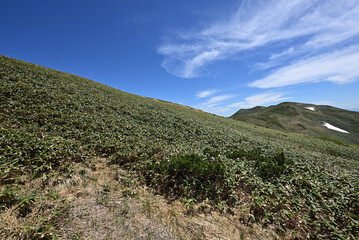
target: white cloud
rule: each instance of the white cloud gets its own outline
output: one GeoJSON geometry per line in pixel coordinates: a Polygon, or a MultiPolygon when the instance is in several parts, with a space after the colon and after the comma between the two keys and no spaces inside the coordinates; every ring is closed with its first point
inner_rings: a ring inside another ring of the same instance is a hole
{"type": "Polygon", "coordinates": [[[250,108],[261,105],[267,105],[271,103],[275,104],[284,100],[291,99],[288,97],[284,97],[284,93],[278,92],[269,91],[262,93],[247,97],[244,101],[240,102],[234,102],[234,98],[238,96],[229,94],[216,96],[210,98],[206,101],[198,105],[192,106],[199,109],[204,111],[209,112],[223,116],[229,116],[233,114],[233,112],[238,110],[242,108],[250,108]]]}
{"type": "Polygon", "coordinates": [[[313,104],[318,105],[332,105],[335,103],[332,101],[316,101],[314,102],[313,103],[313,104]]]}
{"type": "Polygon", "coordinates": [[[193,107],[198,108],[205,111],[215,113],[221,115],[225,113],[227,111],[231,109],[226,106],[222,106],[226,104],[227,100],[231,99],[236,97],[236,95],[228,94],[224,94],[226,95],[222,95],[214,96],[205,101],[198,105],[197,105],[193,107]]]}
{"type": "Polygon", "coordinates": [[[280,59],[297,54],[312,54],[319,50],[348,42],[359,36],[359,1],[351,0],[328,0],[324,1],[318,0],[244,0],[236,12],[226,20],[210,24],[205,29],[201,29],[196,32],[182,33],[172,39],[171,43],[166,43],[157,50],[164,58],[162,65],[168,72],[181,77],[190,78],[198,76],[200,68],[213,62],[231,57],[250,50],[255,50],[259,47],[265,47],[273,43],[281,43],[282,49],[276,53],[270,52],[269,62],[277,61],[263,66],[275,66],[280,59]]]}
{"type": "Polygon", "coordinates": [[[235,95],[231,95],[230,94],[226,95],[223,95],[215,96],[211,98],[207,101],[206,102],[205,104],[207,105],[209,104],[213,104],[221,102],[225,100],[230,99],[235,97],[235,95]]]}
{"type": "Polygon", "coordinates": [[[205,98],[210,96],[218,92],[220,90],[216,90],[211,89],[207,90],[201,91],[196,94],[196,97],[201,98],[205,98]]]}
{"type": "Polygon", "coordinates": [[[233,103],[227,106],[227,107],[232,108],[251,108],[257,106],[259,106],[271,103],[276,103],[285,100],[289,99],[289,97],[285,97],[284,98],[283,93],[275,92],[267,92],[255,95],[246,98],[245,101],[241,102],[233,103]]]}
{"type": "Polygon", "coordinates": [[[187,61],[183,69],[183,71],[181,77],[187,78],[191,78],[196,76],[195,74],[195,70],[203,65],[208,63],[214,60],[219,56],[220,52],[216,50],[210,50],[212,51],[207,51],[203,52],[196,56],[194,58],[187,61]]]}
{"type": "MultiPolygon", "coordinates": [[[[336,107],[338,107],[351,110],[355,111],[359,111],[359,101],[355,100],[353,101],[352,99],[352,101],[340,104],[338,104],[338,106],[336,107]]],[[[327,105],[331,105],[333,104],[329,104],[327,105]]]]}
{"type": "Polygon", "coordinates": [[[280,87],[297,84],[304,83],[324,81],[328,81],[336,83],[347,83],[356,80],[359,76],[359,46],[354,46],[318,56],[311,57],[307,59],[299,61],[287,66],[280,68],[263,78],[253,82],[248,86],[262,88],[269,88],[280,87]]]}
{"type": "Polygon", "coordinates": [[[268,58],[271,60],[277,59],[283,56],[285,56],[289,54],[292,54],[294,51],[294,47],[289,47],[291,48],[287,49],[282,52],[278,54],[273,54],[268,58]]]}

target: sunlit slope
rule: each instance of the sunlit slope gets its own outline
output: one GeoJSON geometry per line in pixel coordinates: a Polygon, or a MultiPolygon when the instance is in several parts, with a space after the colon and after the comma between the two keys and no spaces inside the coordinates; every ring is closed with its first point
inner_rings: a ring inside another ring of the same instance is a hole
{"type": "Polygon", "coordinates": [[[313,237],[358,236],[359,206],[358,174],[359,166],[359,149],[355,146],[348,146],[314,138],[262,128],[230,119],[223,118],[177,105],[126,93],[80,77],[9,58],[0,55],[0,182],[3,186],[14,183],[19,175],[28,174],[35,177],[74,161],[87,161],[95,156],[107,158],[108,162],[133,171],[141,175],[146,183],[162,194],[170,198],[195,201],[205,201],[219,209],[246,207],[243,211],[248,222],[256,221],[265,224],[272,224],[278,227],[278,231],[293,232],[304,238],[309,231],[313,237]]]}
{"type": "Polygon", "coordinates": [[[283,131],[294,132],[312,136],[337,139],[343,142],[359,145],[359,112],[351,111],[324,105],[305,104],[301,103],[285,102],[280,104],[267,107],[257,107],[250,109],[241,109],[230,117],[234,119],[264,127],[283,131]],[[331,129],[324,126],[324,122],[337,128],[331,129]]]}

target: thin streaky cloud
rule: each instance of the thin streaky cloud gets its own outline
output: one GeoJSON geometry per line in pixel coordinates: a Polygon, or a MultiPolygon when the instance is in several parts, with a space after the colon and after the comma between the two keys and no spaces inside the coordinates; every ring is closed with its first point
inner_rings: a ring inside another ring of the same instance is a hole
{"type": "Polygon", "coordinates": [[[224,101],[225,100],[227,100],[235,97],[235,95],[228,94],[226,95],[222,95],[211,97],[208,101],[207,100],[205,104],[207,105],[208,104],[212,104],[224,101]]]}
{"type": "Polygon", "coordinates": [[[332,101],[316,101],[314,102],[313,103],[313,104],[318,105],[331,105],[336,104],[332,101]]]}
{"type": "Polygon", "coordinates": [[[233,103],[227,106],[229,108],[250,108],[271,103],[276,103],[285,100],[290,99],[290,97],[284,97],[284,94],[280,92],[267,92],[255,95],[245,98],[245,101],[233,103]]]}
{"type": "Polygon", "coordinates": [[[270,53],[268,61],[276,61],[276,64],[266,64],[270,66],[283,63],[277,61],[288,56],[294,56],[299,52],[303,54],[310,53],[350,41],[359,36],[359,1],[347,0],[338,1],[334,0],[321,1],[317,0],[295,0],[291,1],[283,0],[257,0],[251,1],[247,0],[243,2],[235,13],[224,21],[211,24],[206,29],[201,29],[196,32],[182,33],[172,38],[170,43],[165,43],[158,48],[158,53],[164,56],[162,66],[170,73],[185,78],[192,78],[200,75],[200,69],[219,60],[228,59],[245,51],[255,50],[259,47],[265,47],[275,43],[283,43],[282,51],[270,53]],[[292,40],[296,40],[295,47],[291,45],[292,40]]]}
{"type": "Polygon", "coordinates": [[[182,77],[186,78],[190,78],[195,76],[194,73],[196,69],[204,65],[205,64],[210,62],[214,60],[219,56],[220,52],[216,50],[210,50],[212,51],[207,51],[203,52],[196,56],[192,59],[186,62],[185,67],[184,65],[183,73],[182,77]]]}
{"type": "Polygon", "coordinates": [[[350,109],[355,111],[359,111],[359,101],[353,101],[349,103],[343,103],[338,106],[338,107],[350,109]]]}
{"type": "Polygon", "coordinates": [[[209,89],[210,90],[206,90],[198,92],[196,95],[197,98],[205,98],[210,96],[218,92],[219,92],[219,90],[209,89]]]}
{"type": "Polygon", "coordinates": [[[289,47],[291,48],[287,49],[284,51],[280,53],[274,54],[270,54],[272,55],[268,58],[271,60],[274,60],[282,57],[293,53],[296,50],[293,47],[289,47]]]}
{"type": "Polygon", "coordinates": [[[302,60],[276,70],[264,78],[257,80],[249,84],[250,87],[266,88],[282,87],[296,84],[317,82],[324,81],[328,81],[340,84],[354,81],[359,78],[359,46],[353,46],[344,49],[302,60]]]}
{"type": "Polygon", "coordinates": [[[224,94],[226,95],[222,95],[214,96],[201,103],[193,107],[201,109],[205,111],[215,113],[213,112],[222,113],[231,109],[227,108],[229,107],[223,106],[229,103],[227,101],[236,97],[236,95],[228,94],[224,94]]]}
{"type": "Polygon", "coordinates": [[[229,116],[233,114],[233,112],[239,109],[244,108],[251,108],[260,105],[275,104],[281,101],[285,100],[290,99],[290,97],[286,97],[284,92],[280,92],[269,91],[251,96],[245,98],[244,101],[238,102],[232,101],[238,96],[227,94],[229,95],[222,95],[213,97],[205,102],[201,104],[193,107],[201,109],[205,111],[215,113],[221,115],[229,116]]]}

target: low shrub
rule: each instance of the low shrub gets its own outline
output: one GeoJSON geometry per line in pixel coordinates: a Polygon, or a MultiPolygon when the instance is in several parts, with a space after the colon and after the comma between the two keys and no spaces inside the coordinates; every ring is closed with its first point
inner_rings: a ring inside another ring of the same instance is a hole
{"type": "Polygon", "coordinates": [[[1,191],[0,192],[0,211],[10,207],[18,203],[19,199],[17,192],[18,189],[14,187],[10,186],[5,186],[5,188],[1,191]]]}
{"type": "Polygon", "coordinates": [[[272,157],[260,157],[256,159],[255,165],[257,168],[259,174],[264,180],[268,179],[272,179],[272,178],[281,176],[283,174],[289,173],[290,171],[289,166],[294,163],[293,162],[293,161],[286,159],[286,158],[283,152],[281,152],[276,154],[272,157]]]}
{"type": "Polygon", "coordinates": [[[341,141],[337,139],[323,136],[321,136],[320,139],[323,140],[333,142],[340,145],[346,145],[346,146],[349,144],[344,143],[341,141]]]}
{"type": "Polygon", "coordinates": [[[178,197],[193,198],[199,201],[203,200],[207,198],[218,202],[224,190],[223,187],[226,169],[224,165],[217,160],[213,160],[208,157],[195,154],[187,154],[179,156],[168,161],[162,161],[158,164],[154,163],[150,168],[151,172],[158,176],[154,178],[147,174],[147,178],[151,181],[152,185],[160,186],[161,190],[166,193],[178,197]]]}

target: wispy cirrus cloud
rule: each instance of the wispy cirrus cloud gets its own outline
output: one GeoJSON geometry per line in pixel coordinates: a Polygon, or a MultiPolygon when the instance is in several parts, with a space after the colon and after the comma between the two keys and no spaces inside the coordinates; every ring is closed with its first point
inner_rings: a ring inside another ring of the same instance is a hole
{"type": "Polygon", "coordinates": [[[236,111],[242,108],[250,108],[261,105],[274,104],[284,100],[290,99],[290,97],[285,96],[285,93],[281,92],[268,91],[266,92],[250,96],[245,98],[244,101],[239,102],[234,101],[238,96],[229,94],[224,95],[220,95],[212,97],[208,99],[204,102],[198,105],[194,106],[195,107],[203,110],[209,112],[224,116],[230,116],[236,111]]]}
{"type": "Polygon", "coordinates": [[[209,112],[216,113],[222,113],[229,110],[225,105],[229,105],[227,101],[236,97],[236,95],[230,94],[225,94],[223,95],[219,95],[208,98],[203,102],[193,107],[195,107],[209,112]]]}
{"type": "Polygon", "coordinates": [[[221,90],[209,89],[207,90],[205,90],[197,92],[196,97],[199,98],[205,98],[210,96],[220,91],[221,90]]]}
{"type": "Polygon", "coordinates": [[[296,84],[313,82],[328,81],[336,83],[345,83],[353,81],[359,77],[359,45],[336,51],[333,51],[329,53],[316,56],[301,60],[278,69],[261,79],[252,82],[249,86],[261,88],[267,88],[282,87],[296,84]]]}
{"type": "Polygon", "coordinates": [[[238,109],[243,108],[251,108],[257,106],[259,106],[271,103],[277,103],[284,100],[290,99],[289,97],[285,97],[283,93],[279,92],[266,92],[259,94],[255,95],[245,98],[245,101],[233,103],[227,106],[229,108],[234,108],[238,109]]]}
{"type": "Polygon", "coordinates": [[[225,100],[227,100],[235,97],[235,95],[229,94],[225,95],[221,95],[212,97],[205,102],[206,105],[212,104],[216,104],[225,100]]]}
{"type": "Polygon", "coordinates": [[[170,42],[165,43],[157,49],[159,53],[165,57],[161,65],[170,73],[185,78],[192,78],[198,76],[201,68],[216,61],[228,59],[246,52],[254,51],[259,48],[268,47],[268,61],[262,64],[263,68],[282,66],[286,64],[282,62],[293,57],[304,59],[310,59],[317,54],[330,53],[335,48],[346,46],[359,37],[359,2],[351,0],[329,0],[325,1],[317,0],[255,0],[251,1],[245,0],[233,15],[229,16],[225,21],[216,22],[203,29],[180,34],[172,38],[170,42]],[[281,49],[271,50],[270,45],[280,43],[281,49]]]}

